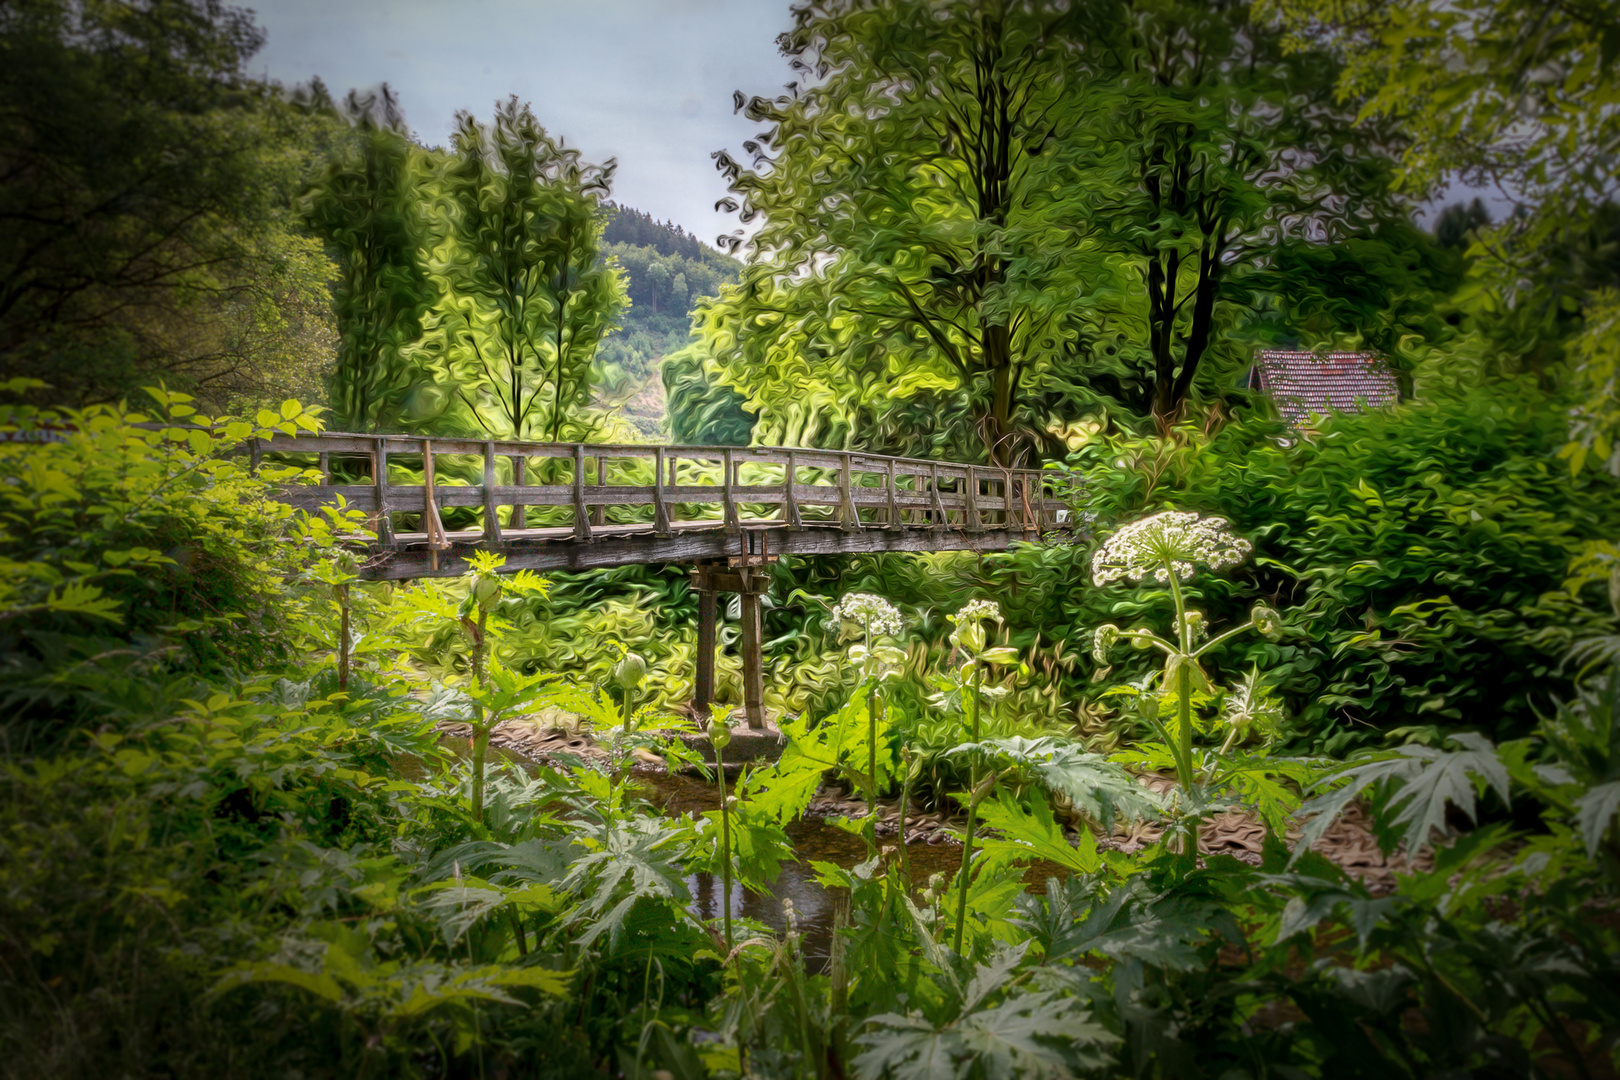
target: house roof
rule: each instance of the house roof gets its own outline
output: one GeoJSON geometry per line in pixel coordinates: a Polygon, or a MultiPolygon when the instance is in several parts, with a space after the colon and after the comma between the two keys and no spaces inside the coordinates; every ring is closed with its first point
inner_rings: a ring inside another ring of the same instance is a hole
{"type": "Polygon", "coordinates": [[[1274,400],[1286,420],[1297,427],[1311,416],[1336,411],[1357,411],[1366,407],[1385,407],[1395,404],[1399,398],[1398,384],[1393,373],[1377,354],[1352,352],[1319,353],[1307,351],[1258,350],[1255,369],[1261,389],[1274,400]]]}

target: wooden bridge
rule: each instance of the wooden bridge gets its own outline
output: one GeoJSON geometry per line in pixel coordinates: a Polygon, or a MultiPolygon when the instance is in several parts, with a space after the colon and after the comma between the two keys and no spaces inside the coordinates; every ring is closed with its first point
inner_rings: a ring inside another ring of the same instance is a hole
{"type": "Polygon", "coordinates": [[[309,511],[340,504],[366,513],[373,527],[363,576],[376,580],[461,575],[474,550],[499,552],[510,569],[575,570],[637,564],[691,564],[701,606],[695,704],[703,712],[712,698],[717,592],[737,592],[741,596],[745,705],[751,727],[762,725],[759,600],[769,580],[766,565],[780,555],[963,550],[990,552],[1066,530],[1054,473],[800,448],[559,444],[408,436],[325,433],[277,437],[251,445],[253,464],[268,460],[318,469],[318,485],[287,485],[279,497],[309,511]]]}

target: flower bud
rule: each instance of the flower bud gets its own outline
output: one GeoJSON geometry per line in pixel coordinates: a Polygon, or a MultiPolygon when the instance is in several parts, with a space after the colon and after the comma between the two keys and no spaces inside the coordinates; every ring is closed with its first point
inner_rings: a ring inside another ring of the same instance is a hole
{"type": "Polygon", "coordinates": [[[731,742],[731,733],[729,725],[724,718],[718,716],[711,719],[708,725],[708,735],[711,743],[717,751],[724,749],[731,742]]]}
{"type": "Polygon", "coordinates": [[[1108,622],[1097,627],[1095,631],[1092,651],[1092,655],[1095,661],[1100,664],[1107,664],[1107,655],[1109,651],[1117,642],[1120,636],[1120,629],[1115,625],[1108,622]]]}
{"type": "Polygon", "coordinates": [[[473,585],[473,595],[479,607],[487,611],[500,601],[502,590],[502,585],[498,578],[491,576],[478,578],[473,585]]]}
{"type": "Polygon", "coordinates": [[[626,653],[613,668],[613,677],[620,688],[628,691],[637,688],[645,678],[648,670],[646,660],[634,653],[626,653]]]}
{"type": "Polygon", "coordinates": [[[1134,629],[1126,634],[1132,647],[1139,651],[1145,651],[1153,647],[1152,636],[1151,632],[1143,629],[1134,629]]]}
{"type": "Polygon", "coordinates": [[[1280,617],[1276,611],[1264,603],[1256,603],[1251,610],[1251,618],[1256,629],[1265,637],[1274,641],[1280,639],[1282,632],[1280,617]]]}
{"type": "Polygon", "coordinates": [[[969,653],[977,653],[982,651],[985,645],[986,637],[983,627],[976,621],[959,624],[950,636],[951,642],[969,653]]]}

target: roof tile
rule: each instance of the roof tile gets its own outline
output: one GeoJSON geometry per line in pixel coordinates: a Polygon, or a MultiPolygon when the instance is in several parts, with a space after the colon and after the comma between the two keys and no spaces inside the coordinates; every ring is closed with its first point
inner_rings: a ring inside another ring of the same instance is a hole
{"type": "Polygon", "coordinates": [[[1399,400],[1398,384],[1393,373],[1378,354],[1351,352],[1318,353],[1306,351],[1260,350],[1256,354],[1256,368],[1261,389],[1275,401],[1286,420],[1296,428],[1311,416],[1336,411],[1358,411],[1365,407],[1388,407],[1399,400]]]}

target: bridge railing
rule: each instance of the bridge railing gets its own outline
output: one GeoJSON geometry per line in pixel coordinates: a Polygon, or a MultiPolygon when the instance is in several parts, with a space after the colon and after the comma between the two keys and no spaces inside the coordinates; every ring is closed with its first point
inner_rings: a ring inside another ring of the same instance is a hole
{"type": "Polygon", "coordinates": [[[832,525],[845,529],[951,528],[970,533],[1001,530],[1038,534],[1060,526],[1052,473],[857,453],[781,447],[661,446],[630,444],[551,444],[458,438],[322,433],[275,437],[250,448],[256,462],[267,457],[320,470],[321,485],[286,487],[283,500],[310,510],[342,500],[373,517],[381,543],[448,543],[444,512],[471,507],[479,513],[451,515],[475,522],[483,543],[503,543],[509,533],[549,532],[584,539],[619,525],[651,525],[655,536],[693,528],[740,529],[752,523],[781,526],[832,525]]]}

